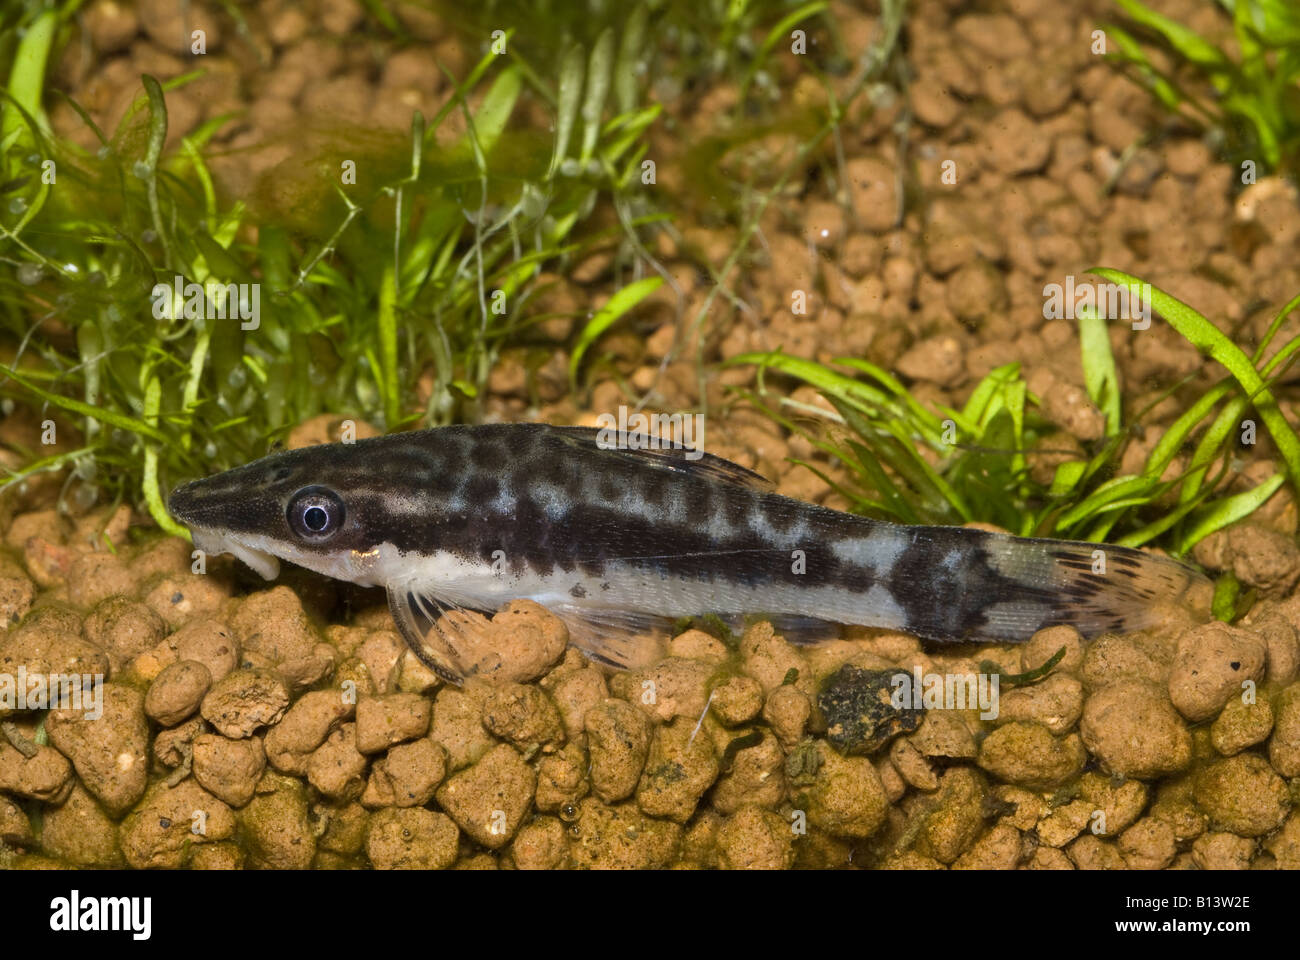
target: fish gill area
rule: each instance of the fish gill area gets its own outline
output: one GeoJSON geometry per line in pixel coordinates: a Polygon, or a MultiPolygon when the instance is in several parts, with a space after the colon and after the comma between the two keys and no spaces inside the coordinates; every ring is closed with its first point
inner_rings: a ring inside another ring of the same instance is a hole
{"type": "MultiPolygon", "coordinates": [[[[1228,622],[1210,618],[1211,597],[1143,632],[1084,640],[1069,626],[1043,629],[1027,643],[930,646],[900,632],[856,627],[815,646],[793,644],[761,619],[735,633],[707,620],[682,625],[651,666],[619,673],[585,660],[556,616],[527,600],[490,616],[458,615],[477,673],[460,688],[442,682],[405,648],[382,595],[288,568],[270,585],[228,557],[196,558],[188,541],[161,531],[143,504],[65,495],[80,479],[65,465],[6,487],[0,499],[0,675],[102,675],[102,716],[25,704],[0,707],[0,867],[178,869],[717,869],[1300,869],[1300,556],[1295,489],[1282,484],[1244,518],[1199,540],[1189,557],[1213,574],[1228,573],[1247,600],[1228,622]]],[[[709,181],[689,147],[714,135],[746,94],[734,76],[662,95],[669,122],[649,130],[660,192],[695,204],[651,249],[673,279],[639,304],[635,323],[606,330],[588,390],[573,389],[574,333],[614,288],[617,243],[593,250],[552,277],[534,304],[534,339],[502,348],[476,401],[480,418],[588,424],[640,394],[665,412],[710,407],[706,448],[773,479],[780,494],[847,510],[849,467],[755,404],[758,387],[826,416],[837,410],[814,386],[778,382],[727,359],[772,349],[811,362],[858,356],[895,373],[920,404],[959,409],[990,370],[1018,362],[1044,422],[1039,472],[1107,437],[1107,413],[1089,392],[1075,323],[1043,316],[1043,284],[1098,263],[1123,267],[1197,307],[1243,344],[1260,341],[1274,307],[1300,291],[1300,210],[1294,185],[1279,174],[1237,190],[1237,170],[1088,48],[1106,2],[919,0],[907,8],[907,97],[879,88],[870,112],[852,113],[826,154],[855,188],[845,204],[811,165],[771,195],[734,286],[737,310],[715,288],[741,229],[708,200],[709,181]],[[791,290],[807,292],[809,309],[791,313],[791,290]]],[[[459,77],[473,62],[442,14],[396,5],[412,44],[379,61],[342,42],[369,14],[356,0],[245,5],[238,25],[216,4],[189,4],[208,26],[209,74],[168,94],[170,145],[232,106],[242,113],[211,173],[226,191],[256,191],[292,154],[273,138],[300,113],[404,131],[416,107],[432,116],[449,94],[429,81],[434,52],[459,77]],[[229,52],[242,36],[261,58],[229,52]]],[[[185,72],[174,3],[94,0],[51,70],[103,129],[113,129],[135,100],[142,71],[166,81],[185,72]]],[[[1127,439],[1121,465],[1140,464],[1184,407],[1217,381],[1215,365],[1167,325],[1136,332],[1121,324],[1108,332],[1124,406],[1152,411],[1127,439]]],[[[0,456],[8,469],[81,445],[85,427],[59,413],[57,440],[42,444],[49,410],[8,402],[0,426],[0,456]]],[[[383,432],[352,408],[307,417],[287,432],[287,448],[383,432]]],[[[882,29],[879,5],[838,0],[828,6],[845,49],[864,50],[882,29]]],[[[1283,456],[1262,433],[1258,445],[1233,451],[1228,489],[1245,492],[1282,468],[1283,456]]],[[[827,93],[787,54],[770,71],[794,109],[825,107],[827,93]]],[[[1231,33],[1231,18],[1213,3],[1165,0],[1152,6],[1215,37],[1231,33]]],[[[774,170],[794,158],[804,131],[773,126],[745,161],[774,170]]],[[[52,105],[53,130],[94,146],[76,111],[52,105]]],[[[1275,383],[1279,415],[1300,423],[1300,391],[1275,383]]],[[[437,389],[433,373],[419,378],[411,408],[424,409],[437,389]]],[[[1170,477],[1188,467],[1190,447],[1169,462],[1170,477]]]]}

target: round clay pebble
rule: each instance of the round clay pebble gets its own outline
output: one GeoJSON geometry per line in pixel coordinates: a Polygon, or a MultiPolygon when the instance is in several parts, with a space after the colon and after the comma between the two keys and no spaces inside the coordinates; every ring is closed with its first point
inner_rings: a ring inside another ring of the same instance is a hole
{"type": "Polygon", "coordinates": [[[1300,683],[1295,683],[1285,689],[1277,699],[1277,712],[1276,721],[1269,742],[1269,758],[1277,772],[1286,777],[1300,776],[1300,683]]]}
{"type": "Polygon", "coordinates": [[[203,789],[190,777],[173,787],[163,782],[155,783],[141,802],[122,821],[119,832],[122,851],[128,866],[134,869],[178,869],[184,865],[186,853],[194,844],[213,843],[233,837],[235,830],[235,818],[227,805],[203,789]],[[191,827],[201,823],[203,832],[194,832],[191,827]]]}
{"type": "Polygon", "coordinates": [[[995,869],[1008,870],[1013,869],[1019,863],[1024,849],[1020,832],[1009,824],[1003,823],[993,826],[980,835],[966,852],[957,858],[952,865],[954,869],[991,870],[995,869]]]}
{"type": "Polygon", "coordinates": [[[1060,785],[1081,771],[1087,759],[1083,745],[1075,733],[1061,738],[1054,737],[1049,729],[1041,723],[1017,721],[998,728],[986,738],[980,746],[978,764],[1002,780],[1016,785],[1044,789],[1060,785]]]}
{"type": "Polygon", "coordinates": [[[202,700],[201,709],[202,716],[223,735],[235,739],[248,737],[261,726],[277,723],[283,716],[289,704],[289,692],[284,683],[273,673],[263,670],[238,670],[214,684],[202,700]]]}
{"type": "Polygon", "coordinates": [[[362,698],[356,705],[356,733],[357,747],[363,755],[380,752],[394,744],[422,737],[428,732],[432,708],[429,700],[415,693],[396,693],[383,696],[362,698]]]}
{"type": "MultiPolygon", "coordinates": [[[[748,804],[773,809],[784,799],[786,791],[784,772],[785,755],[779,743],[769,730],[757,730],[745,735],[737,731],[727,743],[718,745],[724,757],[730,754],[730,765],[720,776],[710,792],[712,806],[723,814],[729,814],[748,804]],[[734,748],[730,746],[737,741],[742,741],[734,748]]],[[[888,763],[883,761],[883,766],[893,772],[888,763]]],[[[881,762],[876,762],[879,774],[881,762]]],[[[886,784],[886,793],[891,792],[886,784]]]]}
{"type": "Polygon", "coordinates": [[[1194,842],[1192,848],[1192,855],[1196,864],[1203,870],[1249,870],[1251,860],[1255,853],[1256,844],[1254,840],[1231,833],[1223,832],[1209,832],[1198,837],[1194,842]]]}
{"type": "Polygon", "coordinates": [[[1062,659],[1052,668],[1052,673],[1077,673],[1082,666],[1084,658],[1084,644],[1078,631],[1073,626],[1061,625],[1044,628],[1036,632],[1021,650],[1021,669],[1025,672],[1037,670],[1064,648],[1062,659]]]}
{"type": "Polygon", "coordinates": [[[650,735],[649,725],[643,713],[623,700],[609,699],[587,711],[585,726],[590,754],[592,791],[604,802],[613,803],[630,795],[636,788],[649,751],[650,735]]]}
{"type": "Polygon", "coordinates": [[[1209,816],[1212,827],[1247,837],[1262,836],[1281,825],[1289,810],[1290,797],[1286,782],[1275,772],[1263,758],[1253,754],[1241,754],[1210,763],[1195,776],[1195,798],[1197,805],[1209,816]]]}
{"type": "Polygon", "coordinates": [[[774,732],[785,749],[789,750],[802,739],[812,712],[811,702],[807,695],[793,685],[781,685],[768,694],[762,713],[764,720],[774,732]]]}
{"type": "Polygon", "coordinates": [[[233,808],[242,807],[251,800],[266,763],[262,740],[256,737],[234,740],[212,734],[199,734],[193,741],[193,771],[195,778],[203,788],[233,808]]]}
{"type": "Polygon", "coordinates": [[[327,737],[326,741],[312,753],[308,760],[306,772],[309,783],[322,795],[337,800],[352,800],[361,796],[368,760],[357,748],[357,723],[344,723],[327,737]]]}
{"type": "Polygon", "coordinates": [[[812,741],[801,745],[787,757],[786,773],[790,778],[796,809],[806,803],[807,822],[834,836],[863,838],[872,835],[885,820],[889,806],[883,785],[869,757],[843,757],[823,741],[812,741]]]}
{"type": "Polygon", "coordinates": [[[413,869],[417,870],[446,869],[456,862],[458,850],[459,832],[454,822],[445,815],[422,808],[385,808],[371,817],[367,828],[365,846],[367,856],[375,869],[413,869]]]}
{"type": "Polygon", "coordinates": [[[1123,680],[1106,685],[1086,698],[1080,724],[1080,733],[1084,744],[1109,773],[1121,776],[1150,779],[1181,771],[1190,764],[1192,755],[1191,736],[1182,719],[1174,709],[1162,688],[1153,683],[1137,680],[1123,680]]]}
{"type": "Polygon", "coordinates": [[[145,697],[144,708],[147,715],[166,727],[175,726],[195,712],[211,685],[212,678],[208,668],[201,663],[193,660],[182,660],[167,667],[154,679],[145,697]]]}
{"type": "Polygon", "coordinates": [[[655,729],[643,771],[636,790],[637,804],[647,816],[670,819],[680,823],[686,822],[694,812],[701,797],[717,778],[719,767],[712,740],[699,726],[698,722],[682,717],[655,729]]]}
{"type": "Polygon", "coordinates": [[[558,708],[543,690],[535,686],[510,683],[496,686],[484,701],[482,721],[485,728],[495,736],[521,746],[562,742],[564,738],[563,724],[558,708]]]}
{"type": "Polygon", "coordinates": [[[1211,718],[1234,696],[1241,696],[1244,683],[1255,684],[1263,678],[1267,646],[1256,634],[1215,621],[1192,630],[1180,637],[1169,681],[1170,698],[1176,708],[1189,720],[1196,721],[1211,718]]]}
{"type": "Polygon", "coordinates": [[[566,674],[558,680],[551,692],[561,717],[566,738],[571,740],[584,732],[586,712],[609,697],[607,684],[603,675],[596,669],[580,669],[566,674]]]}
{"type": "Polygon", "coordinates": [[[452,775],[436,792],[437,802],[475,842],[492,849],[498,849],[509,842],[531,806],[536,786],[536,774],[511,745],[499,744],[473,765],[452,775]]]}
{"type": "Polygon", "coordinates": [[[242,843],[253,869],[307,869],[315,857],[316,837],[309,815],[306,786],[300,781],[268,770],[263,775],[252,800],[236,814],[242,843]]]}
{"type": "Polygon", "coordinates": [[[713,688],[710,708],[721,723],[730,727],[747,723],[756,717],[763,705],[763,693],[761,685],[754,679],[744,676],[736,676],[727,679],[713,688]]]}
{"type": "Polygon", "coordinates": [[[790,824],[777,813],[746,805],[721,824],[717,837],[718,865],[725,869],[789,869],[794,863],[794,833],[790,824]]]}
{"type": "Polygon", "coordinates": [[[175,646],[180,660],[193,660],[203,663],[208,669],[214,682],[222,679],[238,666],[239,649],[232,630],[219,620],[204,618],[190,621],[174,633],[169,639],[175,646]]]}
{"type": "Polygon", "coordinates": [[[522,870],[548,870],[560,868],[567,857],[567,841],[565,824],[556,817],[543,816],[521,826],[510,847],[510,854],[516,868],[522,870]]]}
{"type": "Polygon", "coordinates": [[[983,810],[986,793],[981,777],[970,768],[952,768],[943,775],[932,813],[924,820],[915,842],[915,851],[943,863],[951,864],[970,848],[984,826],[983,810]]]}
{"type": "Polygon", "coordinates": [[[1234,755],[1266,739],[1273,728],[1274,719],[1272,707],[1266,699],[1247,701],[1238,696],[1229,700],[1211,726],[1211,741],[1218,752],[1226,756],[1234,755]]]}
{"type": "Polygon", "coordinates": [[[101,802],[111,817],[119,817],[133,807],[145,793],[148,783],[149,728],[144,711],[144,697],[135,689],[119,683],[103,683],[100,688],[102,699],[102,714],[98,716],[84,710],[70,709],[53,710],[47,715],[46,728],[51,745],[71,760],[78,776],[86,789],[101,802]]]}
{"type": "Polygon", "coordinates": [[[1147,870],[1163,869],[1172,862],[1177,852],[1173,828],[1166,823],[1153,817],[1146,817],[1124,831],[1119,840],[1120,852],[1130,869],[1147,870]]]}
{"type": "Polygon", "coordinates": [[[85,635],[94,644],[106,650],[116,666],[124,665],[137,656],[155,647],[167,633],[166,624],[150,607],[124,597],[117,596],[109,598],[98,605],[85,621],[85,635]]]}
{"type": "Polygon", "coordinates": [[[441,745],[428,738],[421,738],[410,743],[400,744],[391,748],[385,756],[374,763],[369,781],[360,801],[367,807],[398,806],[423,806],[432,799],[447,770],[447,752],[441,745]]]}

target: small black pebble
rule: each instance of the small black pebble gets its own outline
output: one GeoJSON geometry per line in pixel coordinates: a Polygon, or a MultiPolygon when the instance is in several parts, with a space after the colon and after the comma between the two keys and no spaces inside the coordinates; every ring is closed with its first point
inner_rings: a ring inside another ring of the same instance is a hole
{"type": "Polygon", "coordinates": [[[1230,663],[1231,668],[1235,671],[1239,669],[1241,665],[1239,661],[1234,661],[1230,663]]]}
{"type": "Polygon", "coordinates": [[[177,592],[172,595],[171,600],[172,604],[179,604],[183,599],[183,593],[177,592]]]}
{"type": "Polygon", "coordinates": [[[866,670],[847,663],[826,679],[816,703],[826,720],[828,741],[842,755],[865,755],[873,753],[897,736],[915,731],[924,719],[924,709],[907,706],[895,707],[892,701],[893,680],[900,670],[866,670]]]}
{"type": "Polygon", "coordinates": [[[171,820],[167,818],[160,818],[159,821],[160,827],[164,829],[169,829],[172,824],[171,820]]]}

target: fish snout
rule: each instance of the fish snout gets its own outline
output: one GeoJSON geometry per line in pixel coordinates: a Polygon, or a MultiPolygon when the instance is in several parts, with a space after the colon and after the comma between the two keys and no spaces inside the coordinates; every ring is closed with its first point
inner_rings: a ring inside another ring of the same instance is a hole
{"type": "Polygon", "coordinates": [[[209,478],[191,481],[177,486],[168,497],[166,505],[169,512],[176,520],[188,526],[209,526],[222,515],[223,505],[227,505],[227,498],[221,496],[219,490],[214,490],[209,478]]]}
{"type": "Polygon", "coordinates": [[[195,483],[189,482],[178,486],[172,490],[166,501],[167,509],[171,516],[183,523],[187,523],[191,516],[195,503],[195,498],[193,490],[195,483]]]}

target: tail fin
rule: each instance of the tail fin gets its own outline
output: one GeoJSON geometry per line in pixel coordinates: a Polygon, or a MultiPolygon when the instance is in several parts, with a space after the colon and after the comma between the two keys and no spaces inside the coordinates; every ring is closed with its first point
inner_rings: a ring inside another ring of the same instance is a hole
{"type": "Polygon", "coordinates": [[[1008,582],[1008,592],[996,591],[983,608],[984,634],[1002,639],[1025,640],[1044,627],[1063,624],[1075,627],[1084,637],[1091,637],[1106,632],[1125,633],[1151,626],[1167,615],[1169,605],[1185,604],[1191,591],[1209,582],[1202,574],[1175,560],[1119,546],[1082,542],[1019,538],[991,535],[985,546],[989,565],[1008,582]]]}

